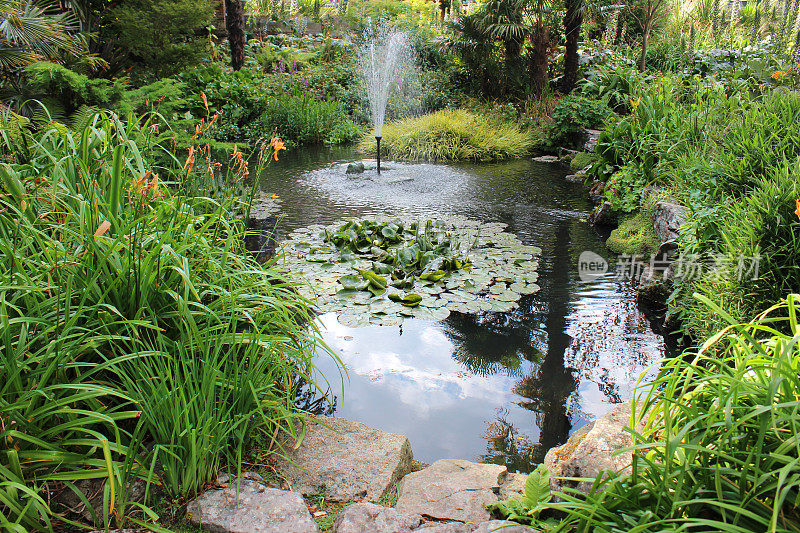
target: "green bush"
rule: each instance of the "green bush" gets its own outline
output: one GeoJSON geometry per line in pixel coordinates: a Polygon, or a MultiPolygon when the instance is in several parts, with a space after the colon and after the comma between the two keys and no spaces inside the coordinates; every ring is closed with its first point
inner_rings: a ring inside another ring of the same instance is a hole
{"type": "Polygon", "coordinates": [[[552,146],[560,146],[573,147],[579,145],[583,139],[585,129],[600,127],[612,112],[603,102],[576,95],[570,95],[559,100],[551,112],[552,123],[548,133],[549,141],[552,146]]]}
{"type": "Polygon", "coordinates": [[[800,295],[793,294],[749,323],[739,323],[708,298],[702,302],[728,324],[706,340],[697,352],[666,360],[654,381],[642,385],[643,396],[633,402],[631,429],[634,436],[633,462],[629,472],[599,474],[588,496],[573,489],[551,493],[545,471],[532,474],[526,486],[526,495],[517,501],[507,501],[494,505],[498,512],[522,523],[532,523],[549,531],[648,532],[675,531],[800,531],[800,476],[796,465],[800,462],[800,381],[796,378],[800,355],[797,344],[800,295]],[[558,495],[563,501],[552,503],[558,495]]]}
{"type": "MultiPolygon", "coordinates": [[[[529,153],[534,143],[530,134],[512,123],[500,121],[492,117],[475,114],[462,110],[444,110],[433,114],[398,121],[384,125],[380,152],[389,159],[406,160],[451,161],[471,160],[476,161],[492,161],[522,157],[529,153]]],[[[360,148],[374,154],[376,142],[372,134],[366,134],[360,148]]]]}
{"type": "Polygon", "coordinates": [[[143,78],[169,76],[199,62],[207,46],[208,40],[203,31],[202,35],[198,30],[208,30],[212,24],[215,8],[213,2],[186,0],[128,0],[108,11],[111,26],[116,34],[117,42],[143,69],[134,73],[143,78]]]}
{"type": "Polygon", "coordinates": [[[28,88],[32,95],[46,103],[50,111],[59,115],[72,113],[83,106],[98,106],[106,108],[112,108],[120,104],[124,96],[125,88],[125,80],[109,80],[101,78],[93,79],[68,69],[64,65],[43,61],[32,64],[25,68],[28,88]]]}
{"type": "Polygon", "coordinates": [[[305,416],[295,406],[295,385],[309,370],[317,341],[310,322],[309,303],[296,294],[294,282],[272,264],[262,267],[244,249],[242,167],[220,174],[213,159],[206,163],[201,150],[192,163],[173,155],[156,165],[155,153],[170,153],[171,134],[166,126],[159,135],[149,127],[156,118],[137,118],[125,125],[114,115],[99,114],[82,131],[72,132],[57,123],[38,134],[27,133],[7,115],[0,130],[0,228],[0,388],[0,524],[17,531],[49,530],[51,522],[71,519],[50,500],[54,492],[73,491],[87,499],[74,482],[91,478],[101,483],[104,513],[95,522],[116,526],[157,517],[151,508],[127,501],[127,481],[144,477],[174,498],[190,497],[213,479],[220,467],[239,469],[244,447],[260,441],[268,443],[278,431],[295,436],[295,424],[305,416]]]}

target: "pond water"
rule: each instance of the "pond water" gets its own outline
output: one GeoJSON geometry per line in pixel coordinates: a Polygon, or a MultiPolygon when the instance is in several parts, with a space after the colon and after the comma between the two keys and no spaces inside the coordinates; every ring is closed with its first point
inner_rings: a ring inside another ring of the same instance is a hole
{"type": "Polygon", "coordinates": [[[664,343],[636,307],[634,287],[610,274],[587,282],[579,278],[577,264],[581,251],[593,251],[614,264],[614,258],[604,246],[604,235],[585,221],[590,205],[582,186],[564,180],[568,168],[525,160],[488,164],[437,165],[384,163],[391,168],[378,179],[372,173],[357,177],[345,175],[341,164],[361,157],[352,148],[297,150],[267,168],[262,183],[263,191],[281,196],[283,217],[278,236],[309,224],[329,224],[348,217],[399,216],[429,217],[459,215],[487,222],[502,222],[526,244],[540,246],[538,293],[523,297],[517,310],[507,314],[453,315],[441,322],[408,319],[400,326],[344,327],[332,313],[319,317],[326,343],[340,356],[346,371],[341,377],[329,355],[317,357],[317,364],[328,380],[336,401],[335,415],[409,437],[416,460],[430,462],[447,457],[504,464],[512,471],[530,471],[550,448],[565,442],[573,431],[631,397],[638,375],[664,356],[664,343]]]}

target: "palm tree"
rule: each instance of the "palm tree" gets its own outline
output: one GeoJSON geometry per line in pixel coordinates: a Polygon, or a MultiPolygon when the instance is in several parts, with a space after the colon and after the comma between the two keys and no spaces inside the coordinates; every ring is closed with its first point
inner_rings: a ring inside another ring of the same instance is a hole
{"type": "Polygon", "coordinates": [[[231,65],[234,70],[240,70],[244,64],[245,33],[244,26],[244,13],[241,0],[224,0],[226,19],[226,26],[231,53],[231,65]]]}
{"type": "Polygon", "coordinates": [[[580,35],[580,31],[583,19],[584,11],[584,0],[565,0],[565,15],[563,20],[565,31],[565,37],[566,41],[564,61],[564,73],[562,78],[560,90],[564,93],[568,93],[572,91],[577,80],[578,64],[579,59],[578,54],[578,46],[580,35]]]}
{"type": "Polygon", "coordinates": [[[59,61],[66,56],[76,56],[85,51],[85,43],[71,32],[76,29],[75,18],[69,13],[52,14],[46,5],[31,0],[0,0],[0,67],[6,79],[23,67],[40,60],[59,61]]]}

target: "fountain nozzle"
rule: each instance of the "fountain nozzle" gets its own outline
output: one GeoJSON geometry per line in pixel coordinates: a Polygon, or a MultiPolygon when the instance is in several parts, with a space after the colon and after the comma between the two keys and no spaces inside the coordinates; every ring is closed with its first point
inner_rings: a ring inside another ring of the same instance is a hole
{"type": "Polygon", "coordinates": [[[377,168],[377,174],[381,174],[381,167],[380,150],[381,136],[375,136],[377,148],[376,152],[377,168]]]}

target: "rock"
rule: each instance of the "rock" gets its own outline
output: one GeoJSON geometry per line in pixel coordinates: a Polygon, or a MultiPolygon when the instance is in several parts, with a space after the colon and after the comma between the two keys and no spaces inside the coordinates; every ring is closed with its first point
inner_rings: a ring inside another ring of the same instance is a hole
{"type": "Polygon", "coordinates": [[[687,216],[689,212],[688,208],[674,203],[661,201],[656,204],[653,215],[653,226],[656,237],[663,243],[677,239],[680,227],[684,224],[687,216]]]}
{"type": "Polygon", "coordinates": [[[471,533],[475,530],[476,526],[475,524],[467,524],[460,522],[429,522],[418,529],[414,531],[420,533],[471,533]]]}
{"type": "Polygon", "coordinates": [[[528,476],[527,474],[509,473],[500,488],[500,499],[504,500],[517,497],[523,495],[525,491],[525,486],[528,476]]]}
{"type": "Polygon", "coordinates": [[[599,180],[595,180],[591,185],[590,190],[588,194],[590,199],[593,203],[598,204],[602,203],[605,199],[604,191],[605,187],[605,183],[599,180]]]}
{"type": "Polygon", "coordinates": [[[615,224],[616,220],[616,215],[613,210],[611,202],[605,199],[602,203],[593,210],[589,217],[589,222],[596,225],[605,226],[610,226],[615,224]]]}
{"type": "Polygon", "coordinates": [[[368,531],[372,533],[408,533],[413,531],[423,523],[423,517],[417,514],[405,514],[393,508],[381,506],[371,503],[356,503],[345,508],[339,515],[333,527],[333,533],[360,533],[368,531]]]}
{"type": "Polygon", "coordinates": [[[482,522],[474,531],[474,533],[536,533],[536,531],[530,527],[521,525],[514,522],[502,520],[491,520],[493,521],[482,522]]]}
{"type": "Polygon", "coordinates": [[[356,163],[352,163],[348,164],[346,170],[346,174],[354,174],[363,173],[365,170],[365,166],[361,161],[356,163]]]}
{"type": "Polygon", "coordinates": [[[600,130],[587,129],[585,131],[586,139],[583,145],[583,151],[590,152],[594,151],[600,136],[601,132],[600,130]]]}
{"type": "Polygon", "coordinates": [[[618,471],[630,466],[633,454],[629,451],[614,455],[616,451],[631,445],[631,435],[623,429],[630,423],[631,403],[624,403],[614,407],[610,413],[588,424],[572,435],[566,444],[549,450],[545,457],[544,464],[552,476],[550,481],[552,490],[560,490],[566,486],[574,487],[587,494],[594,479],[600,472],[608,470],[618,471]],[[592,480],[577,482],[563,480],[559,477],[576,477],[589,478],[592,480]]]}
{"type": "Polygon", "coordinates": [[[238,503],[235,484],[225,488],[208,490],[187,505],[187,516],[191,523],[214,533],[318,533],[318,527],[312,518],[300,493],[265,487],[254,481],[244,480],[239,483],[238,503]]]}
{"type": "Polygon", "coordinates": [[[586,173],[580,172],[579,173],[571,174],[565,176],[565,180],[570,182],[577,183],[581,183],[586,179],[587,175],[586,173]]]}
{"type": "Polygon", "coordinates": [[[543,163],[554,163],[559,161],[559,157],[552,155],[544,155],[532,158],[533,161],[543,163]]]}
{"type": "Polygon", "coordinates": [[[320,416],[310,420],[300,447],[288,451],[288,460],[282,459],[280,463],[281,471],[292,488],[306,495],[315,495],[324,492],[326,500],[335,501],[365,500],[376,501],[382,498],[391,486],[411,471],[413,458],[409,441],[406,437],[385,432],[342,418],[320,416]]]}
{"type": "Polygon", "coordinates": [[[399,511],[412,514],[419,514],[437,519],[445,519],[466,522],[481,522],[490,518],[486,506],[497,501],[500,488],[507,475],[506,467],[496,465],[472,463],[464,460],[440,460],[421,471],[412,473],[403,478],[398,486],[398,499],[396,507],[399,511]]]}

